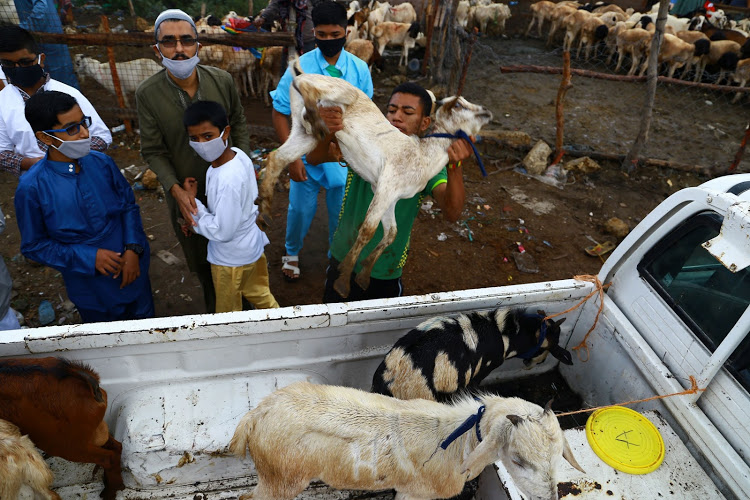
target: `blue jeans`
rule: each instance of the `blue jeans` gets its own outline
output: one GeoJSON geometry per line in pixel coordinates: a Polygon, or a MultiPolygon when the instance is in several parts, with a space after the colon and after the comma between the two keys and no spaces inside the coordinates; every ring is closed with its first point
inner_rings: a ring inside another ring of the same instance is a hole
{"type": "Polygon", "coordinates": [[[333,166],[329,164],[323,164],[327,166],[307,166],[308,180],[303,182],[290,181],[289,203],[287,215],[286,237],[285,242],[286,254],[291,256],[299,255],[303,245],[303,241],[308,232],[313,219],[317,210],[317,202],[318,194],[321,188],[326,189],[326,204],[328,213],[329,247],[331,243],[338,224],[338,219],[343,199],[345,176],[341,177],[338,172],[332,173],[330,168],[339,168],[345,171],[345,167],[333,166]]]}

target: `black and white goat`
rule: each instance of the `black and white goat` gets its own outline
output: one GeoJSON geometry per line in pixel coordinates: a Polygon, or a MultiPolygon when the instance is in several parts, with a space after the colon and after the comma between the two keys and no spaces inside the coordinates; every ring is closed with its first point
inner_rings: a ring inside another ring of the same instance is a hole
{"type": "Polygon", "coordinates": [[[544,320],[544,313],[530,314],[519,308],[501,308],[493,311],[462,314],[455,318],[437,317],[423,322],[398,340],[377,369],[373,378],[372,391],[402,399],[419,398],[444,402],[451,400],[456,393],[466,388],[474,388],[507,358],[522,358],[527,367],[543,362],[549,353],[565,364],[572,364],[572,357],[567,350],[559,346],[560,326],[565,318],[558,321],[544,320]]]}

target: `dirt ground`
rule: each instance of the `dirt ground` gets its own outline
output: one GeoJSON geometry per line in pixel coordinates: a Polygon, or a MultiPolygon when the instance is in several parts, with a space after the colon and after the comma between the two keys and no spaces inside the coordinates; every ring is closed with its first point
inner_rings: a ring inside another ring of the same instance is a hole
{"type": "MultiPolygon", "coordinates": [[[[466,206],[459,223],[446,223],[437,211],[425,205],[413,228],[409,258],[402,277],[407,295],[570,278],[575,275],[597,273],[603,260],[583,252],[593,241],[618,241],[613,235],[604,233],[604,222],[615,216],[633,227],[654,207],[673,192],[706,180],[695,175],[667,169],[643,168],[628,176],[616,163],[601,163],[602,169],[589,174],[570,172],[562,190],[512,170],[523,154],[485,141],[479,147],[491,175],[483,179],[474,161],[465,162],[466,206]],[[513,256],[520,244],[525,250],[526,265],[538,266],[538,273],[520,272],[513,256]]],[[[502,74],[494,68],[500,65],[517,64],[560,65],[560,57],[546,50],[540,41],[511,38],[482,39],[477,45],[464,94],[466,98],[490,108],[496,118],[488,129],[521,131],[554,145],[554,101],[560,77],[525,73],[502,74]]],[[[718,99],[710,114],[695,104],[705,97],[698,93],[687,100],[685,91],[671,92],[660,91],[647,154],[684,163],[703,165],[724,164],[738,146],[740,135],[716,134],[715,130],[743,130],[744,123],[735,110],[721,108],[725,100],[718,99]]],[[[624,153],[636,135],[645,85],[576,78],[566,98],[566,144],[608,152],[624,153]]],[[[136,192],[146,233],[153,236],[150,274],[158,316],[194,314],[205,311],[198,279],[190,274],[168,220],[165,202],[155,190],[136,192]],[[169,265],[156,255],[163,249],[177,256],[179,263],[169,265]]],[[[41,299],[50,300],[57,309],[56,323],[79,323],[77,313],[64,309],[65,291],[59,272],[26,261],[20,255],[20,236],[14,220],[13,195],[18,179],[4,172],[0,176],[0,204],[8,219],[0,250],[14,280],[13,306],[23,313],[28,326],[38,326],[37,309],[41,299]]],[[[324,198],[319,199],[319,209],[300,256],[301,280],[291,284],[281,279],[287,194],[282,188],[273,201],[274,224],[268,233],[271,244],[266,247],[273,293],[282,306],[316,303],[322,298],[327,248],[327,234],[324,198]]],[[[270,110],[256,99],[244,99],[246,115],[259,134],[252,137],[254,147],[267,149],[279,145],[269,138],[270,110]]],[[[117,132],[110,154],[122,169],[131,166],[146,169],[138,151],[138,139],[117,132]]],[[[375,101],[382,109],[399,75],[395,57],[388,57],[389,70],[375,75],[375,101]]],[[[525,25],[525,17],[520,16],[510,33],[525,25]]],[[[104,92],[87,82],[83,92],[104,92]]],[[[110,126],[120,123],[105,115],[110,126]]]]}

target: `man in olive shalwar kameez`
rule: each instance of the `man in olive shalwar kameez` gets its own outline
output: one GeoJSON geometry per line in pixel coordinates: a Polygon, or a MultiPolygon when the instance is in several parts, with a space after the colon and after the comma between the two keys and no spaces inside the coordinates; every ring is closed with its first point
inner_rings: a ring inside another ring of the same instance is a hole
{"type": "MultiPolygon", "coordinates": [[[[193,217],[197,212],[195,200],[181,187],[186,178],[194,177],[200,186],[204,186],[208,164],[189,147],[189,140],[182,120],[185,109],[195,101],[206,100],[218,102],[226,109],[231,127],[230,146],[238,147],[249,155],[250,149],[247,125],[239,95],[230,74],[217,68],[198,65],[197,31],[191,18],[181,10],[171,9],[161,13],[155,23],[156,43],[153,48],[165,68],[140,84],[136,92],[142,155],[159,179],[165,190],[173,228],[182,247],[189,269],[196,272],[203,288],[207,312],[215,312],[215,297],[210,266],[207,260],[207,239],[197,234],[183,235],[178,218],[194,224],[193,217]]],[[[206,205],[205,189],[199,189],[199,199],[206,205]]]]}

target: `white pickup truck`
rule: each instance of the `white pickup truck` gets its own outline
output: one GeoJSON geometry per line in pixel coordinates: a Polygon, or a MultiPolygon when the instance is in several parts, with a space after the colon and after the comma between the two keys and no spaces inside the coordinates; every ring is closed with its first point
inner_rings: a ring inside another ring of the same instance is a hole
{"type": "MultiPolygon", "coordinates": [[[[650,213],[614,251],[599,273],[600,281],[610,284],[601,303],[597,295],[566,315],[560,343],[570,349],[582,341],[602,305],[601,316],[587,339],[588,361],[575,358],[572,366],[560,365],[552,358],[526,372],[519,360],[509,360],[486,382],[515,380],[556,370],[587,408],[679,392],[689,387],[691,375],[705,391],[632,405],[655,423],[665,441],[666,455],[662,466],[650,474],[635,476],[615,471],[593,454],[580,427],[566,430],[566,436],[586,474],[568,468],[558,471],[560,497],[637,499],[660,498],[750,498],[750,337],[750,270],[750,174],[724,177],[675,193],[650,213]]],[[[340,304],[299,306],[270,310],[19,330],[0,334],[0,357],[57,355],[86,362],[99,372],[102,386],[109,392],[108,424],[123,447],[122,461],[125,486],[118,499],[166,498],[197,499],[235,498],[254,484],[253,464],[227,454],[227,445],[240,417],[272,390],[300,379],[369,389],[373,372],[391,345],[410,328],[432,316],[509,306],[521,306],[553,314],[570,308],[595,289],[593,283],[567,280],[340,304]]],[[[51,458],[57,492],[65,499],[94,498],[103,485],[92,467],[51,458]]],[[[522,498],[500,463],[481,474],[477,499],[522,498]]],[[[322,485],[312,485],[303,498],[357,498],[352,492],[335,492],[322,485]]]]}

